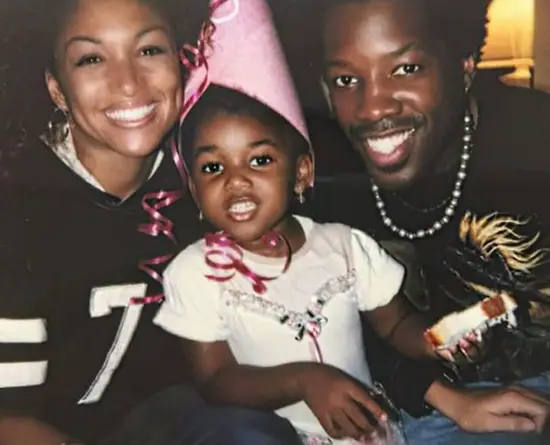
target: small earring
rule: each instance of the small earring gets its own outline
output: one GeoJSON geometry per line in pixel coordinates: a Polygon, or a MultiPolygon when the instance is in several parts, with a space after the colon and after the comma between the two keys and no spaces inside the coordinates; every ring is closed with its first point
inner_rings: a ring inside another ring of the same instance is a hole
{"type": "Polygon", "coordinates": [[[204,217],[203,216],[203,212],[200,210],[198,215],[198,219],[201,221],[203,221],[204,217]]]}
{"type": "Polygon", "coordinates": [[[297,193],[297,197],[298,201],[300,204],[304,204],[305,202],[305,198],[302,190],[300,189],[297,193]]]}
{"type": "Polygon", "coordinates": [[[59,107],[56,107],[53,112],[48,122],[48,131],[50,143],[54,144],[58,144],[66,140],[70,130],[69,125],[69,113],[65,110],[59,107]],[[56,122],[55,119],[59,112],[62,114],[63,118],[56,122]]]}

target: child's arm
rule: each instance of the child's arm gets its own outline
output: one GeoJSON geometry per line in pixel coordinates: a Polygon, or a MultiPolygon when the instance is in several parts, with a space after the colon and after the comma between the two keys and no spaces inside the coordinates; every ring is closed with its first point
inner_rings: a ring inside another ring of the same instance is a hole
{"type": "Polygon", "coordinates": [[[211,403],[246,406],[258,409],[275,410],[304,400],[316,416],[328,434],[335,438],[352,437],[358,439],[370,435],[377,427],[364,412],[368,411],[379,421],[386,420],[386,415],[378,404],[371,399],[363,386],[338,369],[324,364],[309,362],[299,362],[267,367],[241,365],[237,363],[227,343],[222,341],[211,343],[183,340],[185,354],[191,363],[194,377],[204,398],[211,403]]]}
{"type": "Polygon", "coordinates": [[[422,314],[413,307],[403,294],[397,293],[388,304],[369,311],[362,312],[364,317],[378,335],[387,341],[400,352],[405,355],[415,358],[441,358],[436,353],[433,347],[425,338],[424,333],[428,325],[422,314]]]}
{"type": "Polygon", "coordinates": [[[404,283],[404,268],[385,251],[379,244],[362,232],[353,229],[351,242],[353,262],[357,275],[358,304],[362,315],[377,334],[386,340],[402,354],[415,358],[438,358],[433,347],[424,339],[424,332],[428,325],[421,314],[408,300],[402,292],[404,283]]]}
{"type": "Polygon", "coordinates": [[[193,376],[205,398],[209,401],[215,403],[234,405],[242,405],[260,409],[275,410],[297,402],[302,399],[302,377],[312,365],[311,363],[294,363],[278,366],[261,368],[253,366],[239,365],[235,359],[226,341],[208,342],[201,342],[183,339],[184,352],[191,366],[193,376]]]}

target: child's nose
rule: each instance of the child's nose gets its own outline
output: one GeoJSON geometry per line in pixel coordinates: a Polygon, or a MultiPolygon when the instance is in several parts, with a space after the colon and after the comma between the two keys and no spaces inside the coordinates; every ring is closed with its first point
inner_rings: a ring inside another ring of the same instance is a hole
{"type": "Polygon", "coordinates": [[[232,172],[229,176],[227,182],[227,187],[230,189],[242,189],[249,188],[252,184],[252,182],[248,176],[243,172],[238,170],[232,172]]]}

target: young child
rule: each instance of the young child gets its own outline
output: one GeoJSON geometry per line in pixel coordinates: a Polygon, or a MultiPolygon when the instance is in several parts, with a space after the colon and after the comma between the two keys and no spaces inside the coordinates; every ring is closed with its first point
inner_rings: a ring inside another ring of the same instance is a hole
{"type": "Polygon", "coordinates": [[[165,300],[154,322],[182,338],[198,383],[208,401],[273,410],[290,421],[307,444],[404,443],[398,427],[372,398],[372,381],[362,344],[361,315],[365,315],[378,333],[411,355],[433,355],[423,337],[423,327],[399,295],[404,269],[364,233],[339,224],[321,224],[288,212],[294,200],[302,203],[314,176],[313,158],[292,86],[271,27],[266,25],[267,10],[262,1],[247,0],[233,20],[218,20],[212,53],[208,61],[208,87],[185,119],[181,139],[190,188],[200,212],[219,232],[209,235],[180,253],[165,272],[165,300]],[[246,38],[247,68],[233,68],[245,59],[238,52],[246,38]],[[231,69],[221,69],[224,57],[231,69]]]}

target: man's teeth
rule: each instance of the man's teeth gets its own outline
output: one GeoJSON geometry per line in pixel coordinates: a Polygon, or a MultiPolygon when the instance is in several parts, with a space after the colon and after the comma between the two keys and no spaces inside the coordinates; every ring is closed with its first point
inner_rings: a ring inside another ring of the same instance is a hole
{"type": "Polygon", "coordinates": [[[150,105],[134,108],[123,109],[107,111],[106,114],[109,118],[114,120],[129,121],[137,121],[142,119],[152,112],[155,107],[155,103],[150,105]]]}
{"type": "Polygon", "coordinates": [[[229,212],[235,214],[242,214],[250,212],[254,210],[257,206],[256,204],[251,201],[241,201],[243,202],[238,202],[231,205],[229,209],[229,212]]]}
{"type": "Polygon", "coordinates": [[[414,128],[409,130],[405,131],[391,135],[386,137],[370,138],[367,139],[368,144],[372,150],[378,153],[385,154],[390,154],[398,147],[402,144],[414,133],[414,128]]]}

